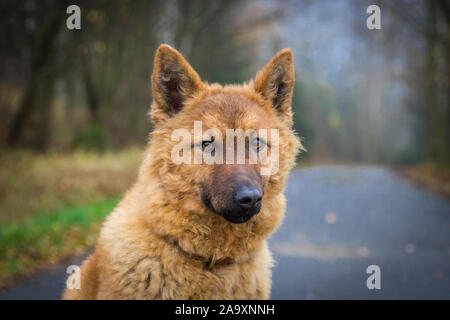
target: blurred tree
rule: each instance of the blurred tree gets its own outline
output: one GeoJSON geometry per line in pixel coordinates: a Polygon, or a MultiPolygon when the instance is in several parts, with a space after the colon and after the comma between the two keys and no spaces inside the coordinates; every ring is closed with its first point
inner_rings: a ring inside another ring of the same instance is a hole
{"type": "Polygon", "coordinates": [[[83,0],[77,2],[81,9],[81,30],[68,30],[65,25],[67,1],[46,0],[42,1],[28,0],[24,3],[1,1],[0,26],[7,33],[0,38],[2,49],[0,88],[7,95],[0,102],[9,120],[2,120],[1,139],[11,147],[26,146],[41,150],[51,147],[57,142],[67,146],[103,149],[107,146],[118,147],[133,143],[142,143],[149,129],[149,120],[141,116],[147,113],[150,101],[150,78],[153,54],[160,43],[166,42],[180,50],[207,81],[226,83],[249,79],[257,61],[259,37],[265,37],[269,33],[257,33],[274,19],[279,11],[276,7],[266,10],[249,0],[211,1],[200,0],[194,1],[171,0],[167,1],[122,0],[113,2],[104,0],[91,1],[83,0]],[[20,97],[19,102],[15,98],[17,92],[20,97]],[[9,90],[14,83],[16,90],[9,90]]]}
{"type": "Polygon", "coordinates": [[[389,28],[393,28],[405,30],[397,36],[397,41],[391,41],[392,38],[386,39],[386,45],[393,50],[405,60],[405,71],[403,76],[410,89],[407,102],[415,120],[416,128],[410,149],[416,149],[422,160],[439,163],[443,165],[450,165],[450,83],[449,79],[450,73],[450,4],[449,0],[423,1],[400,0],[390,2],[384,1],[380,2],[391,12],[392,16],[389,22],[389,28]]]}
{"type": "Polygon", "coordinates": [[[62,14],[67,6],[67,1],[46,0],[39,3],[30,1],[24,5],[17,2],[1,3],[1,14],[2,28],[6,35],[0,39],[0,46],[9,50],[2,50],[2,62],[4,72],[1,77],[7,76],[14,77],[13,73],[19,71],[27,80],[18,109],[13,118],[7,136],[7,145],[16,146],[21,140],[26,122],[34,115],[37,115],[32,123],[35,129],[29,141],[40,150],[45,148],[49,133],[48,120],[50,103],[58,70],[55,60],[57,38],[60,30],[64,23],[66,17],[62,14]]]}
{"type": "Polygon", "coordinates": [[[142,143],[151,127],[147,114],[151,100],[150,81],[153,54],[160,43],[168,43],[181,51],[205,80],[224,84],[248,80],[275,51],[285,46],[293,49],[298,70],[293,103],[296,127],[312,157],[365,162],[399,162],[430,161],[448,165],[450,161],[450,108],[449,104],[450,44],[449,1],[376,0],[382,9],[382,30],[370,31],[365,26],[365,10],[373,1],[315,1],[233,0],[225,1],[141,0],[95,1],[81,0],[77,2],[81,9],[81,30],[68,30],[65,25],[67,1],[48,0],[4,1],[0,3],[0,47],[0,109],[0,143],[14,147],[31,147],[39,150],[81,148],[100,150],[142,143]]]}

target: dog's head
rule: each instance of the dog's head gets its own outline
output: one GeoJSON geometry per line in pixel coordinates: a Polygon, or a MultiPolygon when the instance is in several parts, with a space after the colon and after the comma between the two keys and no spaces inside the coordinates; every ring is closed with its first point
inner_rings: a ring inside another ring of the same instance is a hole
{"type": "Polygon", "coordinates": [[[252,82],[239,86],[221,86],[216,84],[210,85],[202,81],[199,76],[178,51],[166,45],[161,45],[157,51],[152,78],[153,103],[151,113],[155,129],[152,134],[152,152],[155,154],[159,177],[167,193],[167,201],[184,208],[193,213],[212,215],[216,214],[235,224],[246,222],[259,213],[284,187],[287,174],[294,163],[295,156],[301,145],[291,129],[292,125],[291,100],[294,84],[294,73],[292,52],[288,49],[282,50],[270,60],[252,82]]]}

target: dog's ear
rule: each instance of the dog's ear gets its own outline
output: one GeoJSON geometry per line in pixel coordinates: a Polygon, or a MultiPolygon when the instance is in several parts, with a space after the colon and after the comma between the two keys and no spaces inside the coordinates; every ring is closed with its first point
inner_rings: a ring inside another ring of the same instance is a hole
{"type": "Polygon", "coordinates": [[[152,117],[152,121],[156,124],[163,122],[177,113],[182,109],[186,100],[194,95],[194,93],[202,87],[202,82],[199,76],[179,52],[168,45],[163,44],[159,46],[155,56],[154,67],[152,78],[152,92],[154,101],[151,112],[152,117]]]}
{"type": "Polygon", "coordinates": [[[295,78],[294,74],[293,57],[292,53],[290,49],[284,49],[277,53],[256,76],[254,83],[255,90],[262,95],[265,99],[269,101],[277,113],[283,120],[287,121],[289,125],[292,125],[292,121],[291,102],[295,78]]]}

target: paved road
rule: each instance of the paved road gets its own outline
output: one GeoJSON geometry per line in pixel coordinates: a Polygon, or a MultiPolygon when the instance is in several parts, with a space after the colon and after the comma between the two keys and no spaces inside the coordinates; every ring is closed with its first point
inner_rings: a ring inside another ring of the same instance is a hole
{"type": "MultiPolygon", "coordinates": [[[[425,298],[450,299],[450,201],[446,198],[406,182],[387,169],[375,167],[323,166],[296,171],[291,175],[286,193],[288,198],[288,208],[286,218],[282,226],[270,240],[276,262],[273,275],[272,299],[418,299],[425,298]],[[369,276],[365,271],[369,265],[379,265],[381,289],[368,290],[366,281],[369,276]]],[[[65,266],[58,266],[49,271],[7,291],[0,292],[0,299],[58,299],[65,280],[65,266]]]]}

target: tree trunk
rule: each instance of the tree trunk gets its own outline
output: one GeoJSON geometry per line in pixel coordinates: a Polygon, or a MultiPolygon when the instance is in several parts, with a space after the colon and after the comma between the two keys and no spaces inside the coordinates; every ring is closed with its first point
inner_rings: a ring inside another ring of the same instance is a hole
{"type": "MultiPolygon", "coordinates": [[[[49,21],[39,36],[37,43],[32,49],[33,54],[30,71],[31,77],[27,85],[21,102],[19,108],[12,121],[12,124],[9,130],[7,138],[7,144],[12,147],[19,146],[25,123],[36,110],[40,88],[44,90],[49,90],[48,94],[52,94],[55,77],[53,68],[51,66],[55,51],[55,44],[62,22],[61,17],[54,15],[49,17],[49,21]]],[[[50,108],[51,97],[42,102],[47,104],[42,108],[50,108]]],[[[45,145],[41,140],[40,146],[45,145]]]]}

